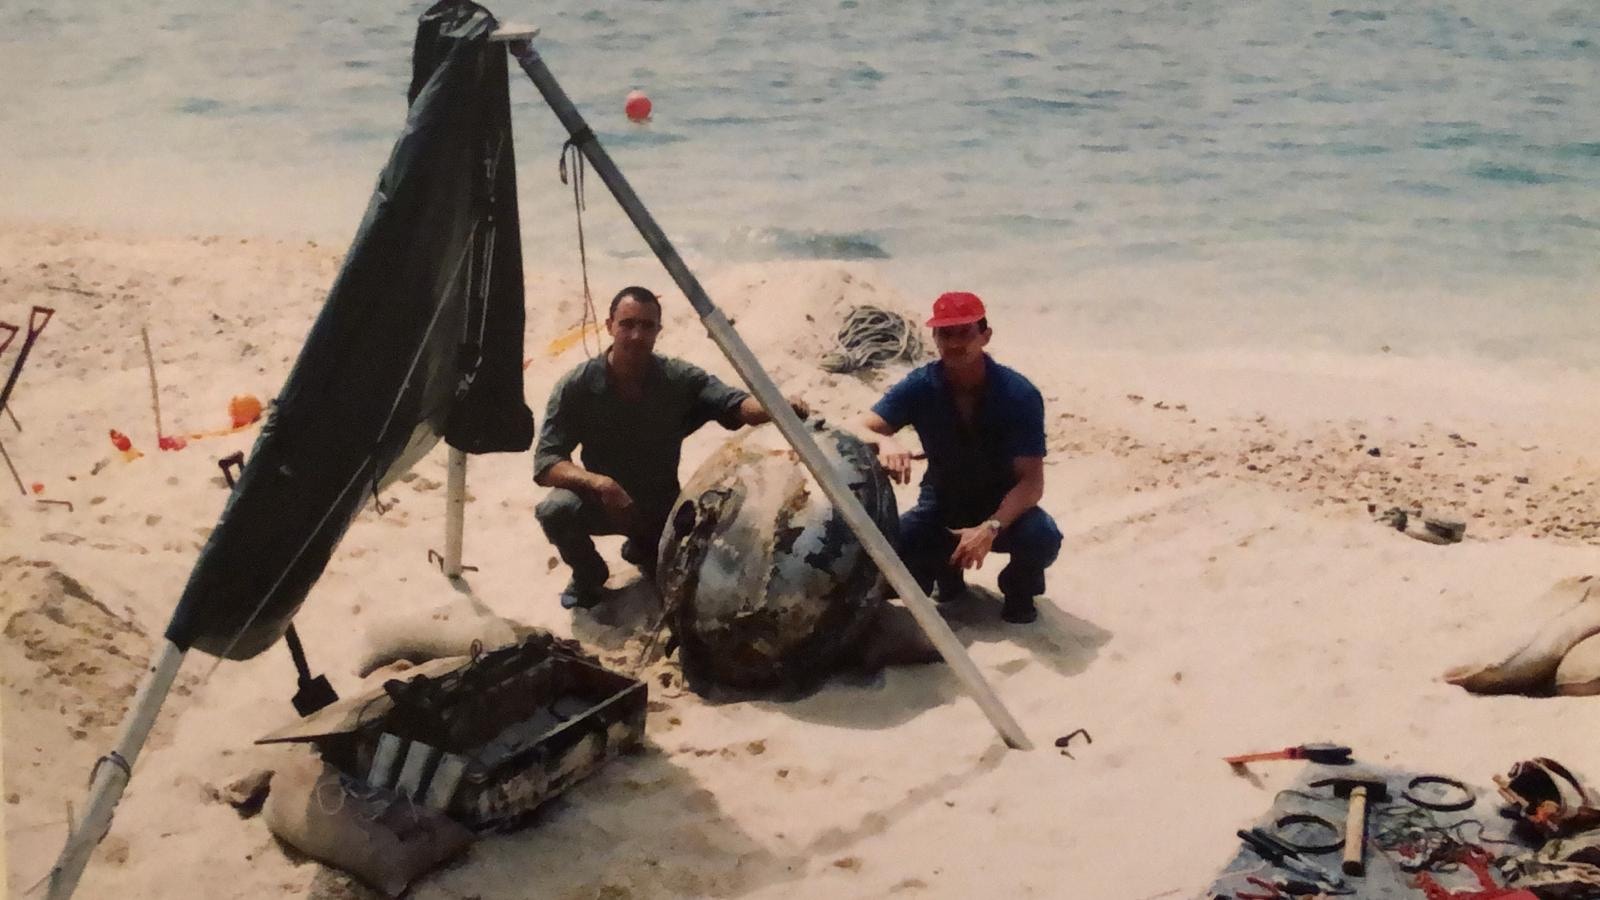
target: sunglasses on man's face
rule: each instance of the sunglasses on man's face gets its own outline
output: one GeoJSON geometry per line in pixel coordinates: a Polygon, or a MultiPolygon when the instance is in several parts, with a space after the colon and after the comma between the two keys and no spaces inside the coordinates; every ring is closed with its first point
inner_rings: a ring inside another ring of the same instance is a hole
{"type": "Polygon", "coordinates": [[[936,339],[947,340],[965,340],[974,338],[981,333],[976,323],[966,325],[937,327],[932,330],[936,339]]]}

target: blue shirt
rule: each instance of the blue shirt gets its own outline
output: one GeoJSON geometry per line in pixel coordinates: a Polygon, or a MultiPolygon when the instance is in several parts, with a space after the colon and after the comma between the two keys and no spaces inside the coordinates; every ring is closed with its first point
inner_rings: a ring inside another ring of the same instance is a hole
{"type": "Polygon", "coordinates": [[[924,503],[930,500],[946,511],[988,516],[1017,481],[1012,461],[1018,458],[1045,456],[1043,397],[1025,376],[985,355],[985,381],[973,424],[962,424],[944,374],[943,363],[936,361],[917,368],[892,387],[871,409],[894,429],[913,426],[923,446],[929,466],[922,482],[924,503]]]}

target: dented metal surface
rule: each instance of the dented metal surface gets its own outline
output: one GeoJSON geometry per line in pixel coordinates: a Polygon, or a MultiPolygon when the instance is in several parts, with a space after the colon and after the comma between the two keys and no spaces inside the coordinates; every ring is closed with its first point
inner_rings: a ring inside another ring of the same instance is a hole
{"type": "MultiPolygon", "coordinates": [[[[682,491],[659,548],[658,583],[691,685],[711,683],[746,689],[800,689],[822,677],[867,630],[884,602],[882,578],[860,543],[775,428],[766,425],[731,438],[701,465],[682,491]]],[[[898,517],[893,492],[871,449],[854,436],[838,429],[818,428],[818,444],[884,533],[893,535],[898,517]]]]}

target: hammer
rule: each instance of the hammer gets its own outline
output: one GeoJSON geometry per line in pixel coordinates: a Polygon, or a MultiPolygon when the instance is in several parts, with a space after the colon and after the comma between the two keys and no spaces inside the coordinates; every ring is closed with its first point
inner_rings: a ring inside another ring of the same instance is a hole
{"type": "Polygon", "coordinates": [[[1359,876],[1364,875],[1363,853],[1365,840],[1366,810],[1369,802],[1383,803],[1389,798],[1386,782],[1380,779],[1353,777],[1322,779],[1311,784],[1313,788],[1331,786],[1336,797],[1348,798],[1348,802],[1343,853],[1342,870],[1346,875],[1359,876]]]}

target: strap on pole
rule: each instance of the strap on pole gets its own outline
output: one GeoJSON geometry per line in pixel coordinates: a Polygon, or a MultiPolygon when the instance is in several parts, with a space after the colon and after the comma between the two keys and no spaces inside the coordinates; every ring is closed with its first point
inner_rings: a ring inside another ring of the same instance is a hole
{"type": "Polygon", "coordinates": [[[1008,745],[1018,750],[1033,747],[1017,721],[1011,716],[871,518],[816,445],[767,373],[724,315],[717,309],[598,141],[529,41],[510,41],[508,48],[571,136],[572,144],[580,149],[697,312],[713,341],[719,346],[839,512],[950,667],[1008,745]]]}

